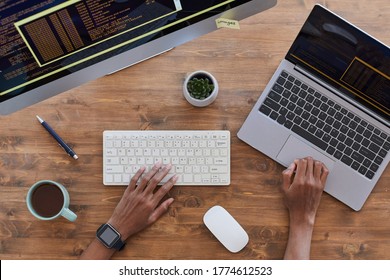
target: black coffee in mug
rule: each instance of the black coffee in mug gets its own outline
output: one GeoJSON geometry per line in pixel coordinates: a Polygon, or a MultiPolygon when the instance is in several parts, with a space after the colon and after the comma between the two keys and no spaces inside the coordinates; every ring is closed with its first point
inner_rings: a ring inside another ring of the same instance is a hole
{"type": "Polygon", "coordinates": [[[51,184],[42,184],[35,189],[32,194],[31,199],[32,206],[38,215],[45,217],[52,217],[58,214],[62,210],[64,203],[64,196],[61,189],[55,185],[51,184]]]}

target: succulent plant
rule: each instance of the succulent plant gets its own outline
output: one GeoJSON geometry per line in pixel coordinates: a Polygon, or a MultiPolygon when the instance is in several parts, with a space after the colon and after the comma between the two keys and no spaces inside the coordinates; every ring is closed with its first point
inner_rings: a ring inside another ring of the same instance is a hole
{"type": "Polygon", "coordinates": [[[210,96],[210,95],[214,89],[214,85],[212,84],[208,78],[193,78],[188,81],[187,87],[188,91],[193,98],[201,100],[205,99],[210,96]]]}

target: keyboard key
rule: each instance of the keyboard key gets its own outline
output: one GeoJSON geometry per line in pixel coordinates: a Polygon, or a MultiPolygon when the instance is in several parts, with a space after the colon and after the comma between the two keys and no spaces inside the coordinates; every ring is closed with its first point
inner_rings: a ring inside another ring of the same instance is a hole
{"type": "Polygon", "coordinates": [[[272,110],[268,107],[264,105],[262,105],[259,110],[259,111],[268,116],[271,112],[272,110]]]}
{"type": "Polygon", "coordinates": [[[343,143],[339,143],[337,146],[337,150],[342,151],[340,152],[344,151],[345,147],[346,147],[343,143]]]}
{"type": "Polygon", "coordinates": [[[335,105],[335,102],[331,100],[328,100],[327,104],[332,107],[335,105]]]}
{"type": "Polygon", "coordinates": [[[289,121],[291,120],[286,120],[286,122],[284,124],[285,127],[289,129],[291,129],[292,125],[293,127],[293,122],[289,121]]]}
{"type": "Polygon", "coordinates": [[[349,130],[347,134],[349,138],[350,137],[352,140],[356,135],[356,131],[352,130],[349,130]]]}
{"type": "Polygon", "coordinates": [[[313,125],[309,125],[308,131],[312,134],[315,134],[316,130],[317,130],[315,126],[313,125]]]}
{"type": "Polygon", "coordinates": [[[279,77],[277,80],[277,82],[278,84],[283,86],[286,81],[286,79],[282,77],[279,77]]]}
{"type": "Polygon", "coordinates": [[[302,118],[298,116],[296,116],[293,121],[295,124],[300,125],[302,121],[302,118]]]}
{"type": "Polygon", "coordinates": [[[305,120],[303,120],[302,124],[301,122],[301,126],[303,129],[307,129],[309,127],[310,123],[305,120]]]}
{"type": "Polygon", "coordinates": [[[358,162],[354,161],[351,166],[354,170],[358,170],[360,166],[360,164],[358,162]]]}
{"type": "Polygon", "coordinates": [[[367,168],[363,166],[361,166],[358,171],[360,173],[363,175],[365,175],[367,171],[367,168]]]}
{"type": "Polygon", "coordinates": [[[308,132],[300,127],[296,125],[295,124],[292,128],[292,131],[299,135],[308,141],[312,143],[316,146],[325,151],[328,146],[328,144],[323,141],[312,134],[308,132]]]}
{"type": "Polygon", "coordinates": [[[311,112],[314,116],[318,116],[320,114],[320,110],[317,108],[313,108],[311,112]]]}
{"type": "Polygon", "coordinates": [[[321,138],[323,137],[324,133],[322,130],[318,129],[315,134],[316,137],[321,138]]]}
{"type": "Polygon", "coordinates": [[[336,150],[334,147],[330,146],[326,149],[326,151],[329,155],[333,155],[336,150]]]}
{"type": "Polygon", "coordinates": [[[361,143],[363,139],[363,137],[359,134],[357,134],[354,139],[357,143],[361,143]]]}
{"type": "Polygon", "coordinates": [[[353,163],[353,162],[352,158],[349,157],[344,155],[341,159],[342,162],[349,166],[353,163]]]}
{"type": "Polygon", "coordinates": [[[341,121],[344,125],[348,125],[351,120],[351,119],[346,116],[345,115],[341,121]]]}
{"type": "Polygon", "coordinates": [[[305,100],[310,103],[312,103],[314,100],[314,96],[309,94],[308,94],[305,100]]]}
{"type": "Polygon", "coordinates": [[[340,129],[340,130],[343,134],[347,134],[347,133],[349,130],[347,126],[343,125],[342,126],[340,129]]]}
{"type": "Polygon", "coordinates": [[[363,134],[363,136],[364,136],[369,139],[371,137],[372,133],[370,130],[366,129],[363,134]]]}
{"type": "Polygon", "coordinates": [[[285,88],[289,90],[292,88],[293,84],[289,81],[287,81],[284,85],[285,88]]]}
{"type": "Polygon", "coordinates": [[[274,91],[270,90],[272,91],[268,94],[268,97],[277,102],[279,102],[282,97],[280,96],[282,95],[280,95],[274,91]]]}
{"type": "Polygon", "coordinates": [[[276,120],[279,116],[279,114],[274,111],[272,111],[270,115],[270,118],[274,120],[276,120]]]}
{"type": "Polygon", "coordinates": [[[373,163],[372,164],[370,167],[370,170],[374,172],[376,172],[378,170],[379,166],[377,164],[373,163]]]}
{"type": "Polygon", "coordinates": [[[386,157],[387,153],[387,151],[383,149],[381,149],[378,154],[380,156],[384,158],[386,157]]]}
{"type": "Polygon", "coordinates": [[[277,120],[278,123],[282,125],[286,122],[286,120],[285,116],[281,115],[280,115],[277,120]]]}
{"type": "Polygon", "coordinates": [[[314,106],[318,108],[320,108],[322,103],[320,100],[321,99],[315,99],[313,103],[314,106]]]}
{"type": "Polygon", "coordinates": [[[271,99],[267,97],[264,102],[263,104],[264,104],[275,111],[279,111],[279,110],[281,106],[271,99]]]}
{"type": "Polygon", "coordinates": [[[332,127],[326,124],[324,128],[323,129],[326,133],[330,133],[330,132],[332,129],[332,127]]]}
{"type": "Polygon", "coordinates": [[[303,98],[303,99],[307,96],[307,92],[305,90],[301,90],[299,93],[299,97],[303,98]]]}
{"type": "Polygon", "coordinates": [[[362,146],[359,152],[366,157],[372,160],[374,160],[375,156],[375,154],[363,146],[363,148],[362,146]]]}
{"type": "Polygon", "coordinates": [[[371,140],[376,144],[380,146],[382,146],[384,143],[384,139],[379,136],[375,134],[372,134],[372,135],[370,139],[371,140]]]}
{"type": "Polygon", "coordinates": [[[347,146],[344,151],[344,154],[348,156],[352,156],[351,155],[353,152],[353,150],[348,146],[347,146]]]}
{"type": "Polygon", "coordinates": [[[274,91],[280,94],[282,94],[284,90],[284,88],[278,84],[274,84],[274,86],[272,88],[274,91]]]}
{"type": "Polygon", "coordinates": [[[294,85],[291,91],[295,94],[298,94],[300,90],[300,88],[298,86],[294,85]]]}
{"type": "Polygon", "coordinates": [[[343,117],[343,114],[339,113],[341,112],[336,112],[336,114],[334,116],[335,119],[339,121],[341,121],[343,117]]]}
{"type": "Polygon", "coordinates": [[[327,112],[329,115],[333,117],[336,113],[336,110],[332,108],[329,108],[329,110],[327,112]]]}
{"type": "Polygon", "coordinates": [[[322,140],[327,143],[329,143],[329,142],[331,139],[330,135],[326,134],[322,137],[322,140]]]}
{"type": "Polygon", "coordinates": [[[356,151],[352,153],[352,157],[355,161],[360,162],[362,162],[364,160],[364,156],[363,156],[357,152],[356,151]]]}
{"type": "Polygon", "coordinates": [[[347,137],[345,141],[343,142],[349,147],[351,147],[352,146],[354,142],[351,138],[347,137]]]}
{"type": "Polygon", "coordinates": [[[292,112],[288,112],[286,118],[287,116],[287,119],[292,121],[293,120],[294,120],[296,115],[292,112]]]}
{"type": "Polygon", "coordinates": [[[283,107],[279,110],[279,114],[283,116],[286,116],[288,112],[289,111],[285,108],[283,107]]]}
{"type": "Polygon", "coordinates": [[[323,103],[320,108],[323,112],[328,112],[326,111],[330,108],[329,107],[327,104],[323,103]]]}
{"type": "Polygon", "coordinates": [[[291,96],[292,92],[288,90],[284,90],[283,94],[282,95],[283,97],[288,98],[291,96]]]}
{"type": "Polygon", "coordinates": [[[285,107],[285,105],[286,107],[289,102],[286,98],[283,97],[281,101],[279,103],[283,106],[285,107]]]}
{"type": "Polygon", "coordinates": [[[371,143],[369,147],[369,150],[375,153],[378,153],[380,149],[380,147],[374,143],[371,143]]]}
{"type": "Polygon", "coordinates": [[[288,78],[289,77],[288,73],[287,73],[284,71],[282,71],[280,75],[281,76],[284,78],[288,78]]]}
{"type": "Polygon", "coordinates": [[[369,179],[371,180],[374,176],[376,174],[370,170],[368,170],[365,176],[369,179]]]}
{"type": "Polygon", "coordinates": [[[379,156],[377,156],[374,160],[375,163],[379,165],[383,162],[383,158],[379,156]]]}
{"type": "Polygon", "coordinates": [[[325,125],[325,123],[323,121],[319,120],[318,120],[316,124],[317,128],[318,128],[322,129],[325,125]]]}
{"type": "Polygon", "coordinates": [[[334,156],[336,159],[340,159],[342,156],[342,152],[336,150],[335,154],[334,152],[334,156]]]}
{"type": "Polygon", "coordinates": [[[227,166],[211,166],[210,169],[209,169],[211,173],[224,173],[228,172],[227,166]]]}
{"type": "Polygon", "coordinates": [[[293,102],[290,102],[287,107],[288,110],[293,111],[295,110],[296,106],[293,102]]]}
{"type": "Polygon", "coordinates": [[[294,84],[298,86],[301,86],[302,82],[298,80],[295,80],[294,84]]]}
{"type": "Polygon", "coordinates": [[[352,112],[348,112],[347,115],[349,119],[350,117],[351,121],[355,116],[352,112]]]}
{"type": "Polygon", "coordinates": [[[367,159],[366,158],[363,162],[363,166],[368,167],[366,168],[370,167],[371,163],[371,161],[367,159]]]}

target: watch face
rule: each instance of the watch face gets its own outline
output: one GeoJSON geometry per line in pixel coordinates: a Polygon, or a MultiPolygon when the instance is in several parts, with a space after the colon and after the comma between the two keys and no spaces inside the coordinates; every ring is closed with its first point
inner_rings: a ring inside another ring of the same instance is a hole
{"type": "Polygon", "coordinates": [[[100,239],[110,248],[120,239],[120,235],[112,228],[107,224],[106,224],[99,230],[98,235],[99,239],[100,239]]]}

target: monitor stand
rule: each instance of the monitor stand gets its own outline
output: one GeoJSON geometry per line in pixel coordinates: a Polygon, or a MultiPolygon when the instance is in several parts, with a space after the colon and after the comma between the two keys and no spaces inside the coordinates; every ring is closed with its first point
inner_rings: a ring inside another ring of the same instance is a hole
{"type": "Polygon", "coordinates": [[[112,72],[106,74],[106,76],[111,75],[125,69],[134,65],[140,63],[144,61],[160,55],[172,50],[175,47],[171,47],[173,48],[170,48],[159,53],[155,54],[151,56],[136,62],[121,68],[112,72]]]}

